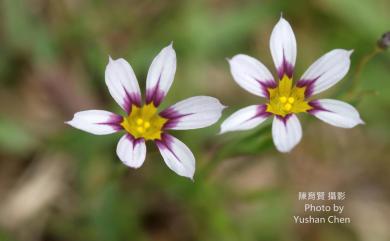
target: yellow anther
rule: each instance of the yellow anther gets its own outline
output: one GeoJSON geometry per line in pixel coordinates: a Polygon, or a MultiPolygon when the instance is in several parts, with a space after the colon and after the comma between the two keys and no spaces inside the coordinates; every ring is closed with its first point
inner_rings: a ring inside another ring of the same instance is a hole
{"type": "Polygon", "coordinates": [[[287,101],[287,97],[283,96],[281,97],[279,97],[280,102],[282,103],[286,103],[287,101]]]}
{"type": "Polygon", "coordinates": [[[146,121],[144,124],[144,128],[147,129],[150,127],[150,122],[146,121]]]}
{"type": "Polygon", "coordinates": [[[284,105],[284,109],[288,111],[290,111],[292,107],[293,106],[289,103],[288,103],[284,105]]]}
{"type": "Polygon", "coordinates": [[[307,111],[312,109],[309,103],[306,99],[306,87],[293,86],[293,79],[285,75],[279,81],[277,86],[272,88],[268,88],[269,100],[267,104],[266,112],[282,117],[284,117],[290,114],[295,113],[307,112],[307,111]]]}
{"type": "Polygon", "coordinates": [[[124,129],[136,139],[141,138],[145,140],[161,140],[161,134],[163,133],[163,129],[164,125],[168,120],[160,116],[159,115],[157,109],[152,103],[140,107],[132,104],[131,112],[128,116],[123,118],[121,125],[124,129]]]}
{"type": "Polygon", "coordinates": [[[142,120],[144,119],[138,118],[136,120],[137,125],[142,125],[144,121],[142,120]]]}
{"type": "Polygon", "coordinates": [[[144,133],[145,129],[142,127],[137,127],[137,131],[140,133],[144,133]]]}

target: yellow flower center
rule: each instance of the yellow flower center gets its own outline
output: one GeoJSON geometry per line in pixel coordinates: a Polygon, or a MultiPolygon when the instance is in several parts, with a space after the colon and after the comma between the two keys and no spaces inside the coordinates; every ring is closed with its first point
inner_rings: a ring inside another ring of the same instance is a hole
{"type": "Polygon", "coordinates": [[[143,138],[146,140],[150,140],[161,139],[162,129],[164,125],[168,120],[168,119],[162,117],[157,113],[157,109],[152,102],[150,104],[139,107],[132,105],[131,112],[128,116],[124,118],[121,124],[125,130],[136,138],[143,138]]]}
{"type": "Polygon", "coordinates": [[[279,82],[277,87],[273,88],[268,88],[269,96],[269,103],[267,103],[267,107],[266,111],[270,113],[284,117],[289,114],[294,113],[306,112],[312,108],[305,99],[305,91],[306,87],[297,87],[292,85],[292,79],[285,75],[279,82]]]}

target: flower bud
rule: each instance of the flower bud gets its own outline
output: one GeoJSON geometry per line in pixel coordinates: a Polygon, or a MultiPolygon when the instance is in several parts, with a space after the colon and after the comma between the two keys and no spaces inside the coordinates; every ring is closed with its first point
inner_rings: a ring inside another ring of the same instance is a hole
{"type": "Polygon", "coordinates": [[[390,32],[385,32],[387,33],[384,33],[380,39],[379,39],[377,43],[379,48],[384,49],[384,50],[388,48],[390,45],[390,32]]]}

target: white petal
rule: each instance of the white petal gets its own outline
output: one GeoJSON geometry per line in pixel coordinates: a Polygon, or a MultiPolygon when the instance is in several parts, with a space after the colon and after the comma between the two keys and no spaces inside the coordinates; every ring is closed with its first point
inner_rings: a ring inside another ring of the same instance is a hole
{"type": "Polygon", "coordinates": [[[311,104],[315,108],[309,112],[314,115],[321,120],[329,124],[339,127],[346,128],[350,128],[354,127],[359,124],[364,124],[364,122],[362,121],[358,112],[353,106],[345,102],[331,99],[323,99],[317,100],[312,102],[311,104]]]}
{"type": "Polygon", "coordinates": [[[166,95],[171,86],[174,79],[176,68],[176,54],[173,48],[171,43],[170,45],[162,49],[160,53],[155,57],[149,69],[147,77],[146,86],[146,102],[149,103],[153,101],[155,106],[158,106],[166,95]]]}
{"type": "Polygon", "coordinates": [[[177,130],[194,129],[206,127],[211,125],[218,121],[221,116],[222,111],[225,107],[220,103],[218,99],[212,97],[204,96],[195,96],[197,97],[192,97],[179,102],[160,113],[162,117],[169,119],[165,126],[166,129],[173,129],[177,130]]]}
{"type": "Polygon", "coordinates": [[[295,36],[293,31],[289,23],[282,17],[275,26],[271,34],[270,41],[270,48],[272,57],[276,68],[278,73],[279,78],[282,78],[285,73],[288,77],[292,77],[293,69],[296,61],[297,49],[295,36]]]}
{"type": "Polygon", "coordinates": [[[129,113],[132,104],[141,105],[141,94],[139,85],[133,70],[129,63],[125,60],[121,58],[116,60],[112,60],[110,56],[109,62],[106,68],[105,75],[106,84],[108,87],[110,93],[116,102],[128,113],[129,113]]]}
{"type": "Polygon", "coordinates": [[[134,139],[131,135],[127,134],[125,134],[119,141],[118,143],[116,152],[121,161],[126,165],[133,168],[139,168],[144,162],[146,154],[146,149],[145,140],[143,139],[134,139]]]}
{"type": "Polygon", "coordinates": [[[187,177],[192,179],[195,171],[195,159],[190,149],[186,145],[176,138],[168,134],[164,134],[161,141],[155,141],[163,158],[167,166],[176,173],[181,176],[187,177]]]}
{"type": "Polygon", "coordinates": [[[349,69],[350,65],[350,56],[353,51],[351,51],[340,49],[336,49],[327,53],[314,62],[306,71],[296,85],[301,86],[307,86],[307,91],[306,96],[314,95],[326,90],[341,80],[347,73],[349,69]]]}
{"type": "Polygon", "coordinates": [[[289,152],[298,144],[302,137],[302,130],[301,125],[296,115],[292,114],[292,115],[286,118],[282,119],[281,117],[275,116],[273,121],[272,130],[272,135],[274,143],[279,152],[289,152]]]}
{"type": "Polygon", "coordinates": [[[233,131],[246,130],[251,129],[257,126],[263,122],[271,115],[265,112],[266,106],[264,105],[252,105],[239,110],[234,113],[229,117],[222,123],[220,133],[224,133],[226,132],[233,131]]]}
{"type": "Polygon", "coordinates": [[[267,87],[275,87],[276,83],[271,73],[261,62],[256,59],[246,55],[240,54],[235,56],[229,61],[231,73],[236,83],[244,89],[253,94],[259,96],[264,97],[268,96],[267,87]]]}
{"type": "Polygon", "coordinates": [[[86,110],[88,111],[83,111],[75,113],[73,119],[65,123],[70,125],[78,129],[97,135],[101,135],[110,134],[118,131],[122,129],[120,125],[121,121],[122,121],[122,117],[113,113],[107,111],[99,110],[86,110]]]}

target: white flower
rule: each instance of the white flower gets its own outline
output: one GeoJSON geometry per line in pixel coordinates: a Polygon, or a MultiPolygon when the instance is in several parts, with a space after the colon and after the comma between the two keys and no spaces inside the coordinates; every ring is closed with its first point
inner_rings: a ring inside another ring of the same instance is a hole
{"type": "Polygon", "coordinates": [[[195,171],[195,158],[189,148],[179,140],[166,132],[170,130],[180,130],[201,128],[209,126],[218,121],[224,108],[216,98],[205,96],[192,97],[179,102],[159,113],[157,108],[165,97],[173,81],[176,69],[176,54],[171,44],[161,51],[154,59],[149,69],[146,82],[146,93],[145,104],[142,104],[141,94],[138,82],[131,66],[125,59],[114,60],[110,58],[105,73],[106,83],[110,93],[114,99],[127,114],[122,116],[104,110],[90,110],[77,112],[71,121],[65,123],[81,130],[98,135],[103,135],[125,130],[125,134],[119,141],[116,152],[121,161],[126,165],[133,168],[138,168],[143,164],[146,154],[146,141],[150,140],[155,142],[167,166],[179,175],[187,177],[192,179],[195,171]]]}
{"type": "Polygon", "coordinates": [[[312,100],[312,96],[328,89],[342,79],[346,74],[350,66],[350,56],[352,51],[337,49],[330,51],[312,64],[294,86],[292,80],[297,51],[294,33],[289,23],[282,16],[272,31],[270,39],[270,48],[273,61],[277,71],[278,81],[275,80],[270,72],[261,62],[247,55],[239,54],[229,60],[230,67],[233,78],[241,87],[253,94],[266,99],[266,103],[243,108],[234,113],[221,124],[221,133],[239,130],[245,130],[253,128],[265,121],[268,117],[273,116],[272,135],[275,146],[281,152],[288,152],[300,142],[302,135],[302,129],[296,113],[306,112],[315,116],[323,121],[335,126],[345,128],[350,128],[363,123],[356,109],[351,105],[341,101],[328,99],[312,100]]]}

